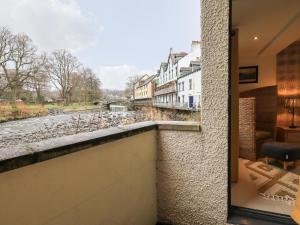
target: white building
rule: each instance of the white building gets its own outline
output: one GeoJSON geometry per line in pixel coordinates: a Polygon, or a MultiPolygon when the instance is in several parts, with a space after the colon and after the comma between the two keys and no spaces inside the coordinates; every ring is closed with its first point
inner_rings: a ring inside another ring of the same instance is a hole
{"type": "MultiPolygon", "coordinates": [[[[181,71],[185,70],[186,67],[189,72],[194,71],[191,66],[195,66],[193,62],[200,64],[200,58],[201,54],[200,49],[200,41],[193,41],[191,45],[191,49],[190,53],[181,52],[179,53],[173,53],[172,48],[170,51],[167,62],[162,62],[158,71],[159,77],[159,81],[156,90],[154,94],[154,104],[159,107],[175,107],[179,105],[178,90],[178,78],[183,74],[181,71]]],[[[195,105],[197,102],[197,98],[195,93],[200,91],[198,86],[195,86],[194,94],[195,96],[195,105]]],[[[200,74],[196,73],[191,76],[199,76],[200,81],[200,74]]]]}
{"type": "Polygon", "coordinates": [[[201,74],[200,61],[192,61],[190,65],[190,67],[182,67],[181,70],[181,74],[177,81],[177,102],[178,107],[188,109],[192,109],[196,110],[200,109],[201,84],[201,74]]]}
{"type": "Polygon", "coordinates": [[[180,68],[185,67],[189,67],[191,62],[196,61],[200,61],[201,55],[200,45],[200,41],[192,41],[191,47],[191,51],[184,57],[179,60],[177,64],[178,71],[177,73],[177,77],[181,76],[180,75],[180,68]]]}
{"type": "Polygon", "coordinates": [[[176,85],[177,75],[177,66],[178,60],[187,55],[187,53],[172,53],[172,49],[171,48],[169,55],[167,63],[161,63],[160,68],[158,71],[159,77],[159,81],[156,89],[155,96],[155,101],[159,103],[172,104],[176,102],[177,95],[176,91],[177,91],[176,85]]]}

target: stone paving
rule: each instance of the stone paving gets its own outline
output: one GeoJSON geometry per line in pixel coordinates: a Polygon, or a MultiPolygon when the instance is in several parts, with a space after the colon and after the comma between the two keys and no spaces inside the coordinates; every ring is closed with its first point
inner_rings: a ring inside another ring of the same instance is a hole
{"type": "Polygon", "coordinates": [[[128,112],[111,112],[108,111],[104,112],[96,112],[76,113],[53,115],[22,120],[0,123],[0,149],[6,150],[25,143],[29,143],[38,142],[47,139],[69,135],[84,132],[90,132],[101,129],[134,123],[137,122],[145,121],[145,115],[141,112],[132,111],[128,112]]]}

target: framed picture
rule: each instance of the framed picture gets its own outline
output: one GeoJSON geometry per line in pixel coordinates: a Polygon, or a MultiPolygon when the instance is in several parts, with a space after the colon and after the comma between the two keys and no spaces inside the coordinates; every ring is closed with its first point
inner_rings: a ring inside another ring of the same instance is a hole
{"type": "Polygon", "coordinates": [[[257,83],[258,81],[258,66],[248,66],[246,67],[240,67],[239,70],[239,82],[240,84],[253,83],[257,83]]]}

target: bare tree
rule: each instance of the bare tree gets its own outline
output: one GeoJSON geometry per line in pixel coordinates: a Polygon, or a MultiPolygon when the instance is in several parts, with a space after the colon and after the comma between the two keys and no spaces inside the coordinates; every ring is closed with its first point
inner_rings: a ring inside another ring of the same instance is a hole
{"type": "Polygon", "coordinates": [[[66,50],[62,49],[63,50],[58,50],[53,52],[51,57],[50,58],[48,66],[49,76],[50,74],[50,79],[53,84],[59,92],[61,97],[64,102],[64,104],[69,104],[69,102],[72,90],[73,89],[72,78],[77,71],[79,67],[79,63],[76,57],[74,56],[66,50]]]}
{"type": "Polygon", "coordinates": [[[0,30],[0,63],[4,63],[10,59],[11,49],[11,44],[13,37],[12,33],[5,27],[1,27],[0,30]]]}
{"type": "Polygon", "coordinates": [[[100,80],[94,72],[89,68],[84,68],[82,73],[84,78],[84,85],[83,89],[85,94],[85,101],[87,101],[91,102],[96,100],[100,98],[101,94],[101,86],[102,84],[100,80]]]}
{"type": "Polygon", "coordinates": [[[82,67],[84,68],[81,68],[79,73],[75,74],[75,75],[72,80],[73,87],[72,92],[72,99],[78,102],[83,102],[87,103],[88,102],[92,102],[100,98],[101,94],[101,82],[100,80],[94,72],[89,68],[82,67]]]}
{"type": "Polygon", "coordinates": [[[7,87],[7,81],[6,83],[3,75],[2,64],[4,64],[10,60],[11,49],[12,45],[11,44],[13,37],[12,33],[5,27],[1,27],[0,30],[0,63],[1,67],[0,74],[0,93],[4,91],[7,87]]]}
{"type": "Polygon", "coordinates": [[[84,80],[81,73],[80,72],[76,72],[72,74],[71,81],[71,87],[70,92],[68,97],[70,102],[76,101],[77,102],[81,102],[81,100],[84,95],[84,93],[82,93],[82,88],[84,85],[84,80]]]}
{"type": "Polygon", "coordinates": [[[53,52],[49,58],[46,53],[38,55],[37,51],[30,38],[25,34],[20,34],[14,35],[6,27],[0,27],[0,95],[10,98],[11,102],[15,106],[16,99],[21,97],[24,93],[32,95],[35,91],[37,103],[43,101],[43,93],[45,93],[50,81],[55,88],[66,105],[74,99],[81,101],[90,102],[100,98],[101,92],[101,82],[94,72],[88,68],[82,68],[76,57],[66,50],[62,49],[53,52]]]}
{"type": "Polygon", "coordinates": [[[47,67],[48,59],[47,55],[46,53],[42,53],[42,54],[38,56],[34,62],[33,67],[33,74],[29,82],[30,87],[36,92],[36,101],[39,103],[41,103],[44,99],[42,92],[46,90],[48,85],[49,77],[47,72],[48,66],[47,67]]]}
{"type": "Polygon", "coordinates": [[[134,92],[134,85],[141,77],[137,75],[133,75],[135,76],[130,76],[128,79],[127,84],[126,82],[125,96],[129,97],[133,96],[134,92]]]}
{"type": "Polygon", "coordinates": [[[9,55],[8,59],[1,62],[1,67],[3,71],[3,75],[5,82],[5,86],[9,89],[11,94],[10,99],[13,104],[15,104],[15,101],[18,96],[20,91],[23,87],[26,82],[32,77],[34,69],[33,65],[36,58],[36,49],[32,43],[32,41],[27,35],[23,34],[18,34],[13,37],[9,43],[9,55]]]}

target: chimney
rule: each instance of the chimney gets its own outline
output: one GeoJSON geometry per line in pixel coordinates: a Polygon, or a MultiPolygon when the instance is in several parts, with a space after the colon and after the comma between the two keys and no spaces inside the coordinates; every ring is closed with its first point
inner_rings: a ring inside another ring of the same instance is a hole
{"type": "Polygon", "coordinates": [[[202,42],[198,41],[192,41],[191,48],[191,52],[194,52],[198,50],[196,49],[200,50],[200,43],[202,42]]]}

